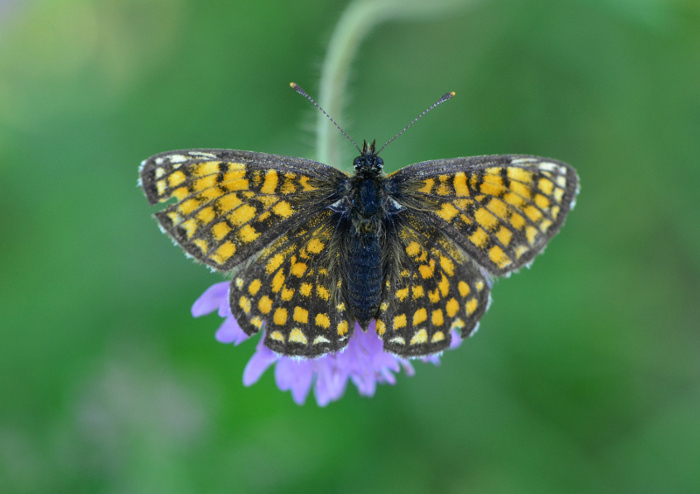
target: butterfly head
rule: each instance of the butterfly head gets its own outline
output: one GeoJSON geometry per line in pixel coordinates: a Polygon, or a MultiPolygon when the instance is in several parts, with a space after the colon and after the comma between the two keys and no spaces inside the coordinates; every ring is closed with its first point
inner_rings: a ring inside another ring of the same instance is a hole
{"type": "Polygon", "coordinates": [[[370,145],[364,140],[361,155],[354,159],[353,164],[358,173],[364,173],[373,175],[377,175],[382,169],[384,162],[377,154],[374,140],[370,145]]]}

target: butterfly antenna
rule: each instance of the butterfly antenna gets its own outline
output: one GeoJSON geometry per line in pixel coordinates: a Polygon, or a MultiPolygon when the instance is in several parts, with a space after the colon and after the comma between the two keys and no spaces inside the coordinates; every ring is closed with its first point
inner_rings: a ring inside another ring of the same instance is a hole
{"type": "Polygon", "coordinates": [[[335,121],[329,114],[306,93],[304,89],[297,84],[292,81],[289,86],[298,93],[303,96],[308,100],[320,111],[327,117],[342,134],[344,136],[353,143],[353,144],[362,154],[362,151],[357,144],[335,121]]]}
{"type": "Polygon", "coordinates": [[[384,144],[376,154],[379,154],[385,147],[396,139],[400,136],[420,119],[428,113],[439,105],[450,99],[455,96],[456,93],[453,91],[445,94],[438,100],[419,115],[397,134],[384,144]]]}

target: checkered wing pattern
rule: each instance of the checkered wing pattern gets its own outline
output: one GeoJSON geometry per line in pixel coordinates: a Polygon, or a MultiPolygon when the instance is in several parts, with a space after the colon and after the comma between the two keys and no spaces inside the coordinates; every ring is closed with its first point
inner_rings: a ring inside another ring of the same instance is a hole
{"type": "Polygon", "coordinates": [[[154,214],[162,229],[169,235],[193,258],[219,271],[229,271],[275,240],[322,210],[335,200],[335,194],[349,176],[333,168],[310,160],[243,151],[195,149],[167,152],[153,156],[143,163],[140,172],[141,184],[150,203],[166,202],[175,199],[174,203],[154,214]]]}
{"type": "Polygon", "coordinates": [[[250,335],[265,327],[265,345],[276,352],[286,355],[313,357],[341,349],[347,344],[354,321],[347,315],[345,306],[340,295],[339,258],[340,254],[333,244],[335,223],[332,219],[334,213],[327,209],[308,220],[302,225],[276,240],[234,273],[229,296],[231,309],[242,329],[250,335]]]}
{"type": "Polygon", "coordinates": [[[488,305],[490,288],[488,281],[479,268],[470,261],[469,256],[440,230],[426,221],[422,212],[407,210],[395,218],[396,241],[394,263],[386,283],[385,296],[381,304],[376,327],[379,335],[383,338],[385,350],[406,357],[430,355],[444,350],[451,343],[451,328],[460,328],[462,337],[467,337],[474,332],[488,305]]]}
{"type": "Polygon", "coordinates": [[[425,162],[406,167],[389,176],[389,187],[394,198],[407,209],[424,212],[421,219],[437,228],[468,253],[470,257],[491,274],[504,275],[530,262],[560,229],[568,212],[573,205],[578,188],[578,176],[569,165],[555,160],[525,155],[497,155],[450,159],[425,162]]]}

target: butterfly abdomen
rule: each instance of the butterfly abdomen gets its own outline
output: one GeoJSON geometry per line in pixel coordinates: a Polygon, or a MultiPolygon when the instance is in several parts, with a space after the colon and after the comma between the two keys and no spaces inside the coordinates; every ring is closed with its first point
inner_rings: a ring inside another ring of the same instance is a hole
{"type": "Polygon", "coordinates": [[[366,328],[370,321],[376,316],[381,299],[383,274],[382,267],[382,254],[379,236],[372,234],[357,234],[354,230],[349,238],[348,275],[347,283],[348,295],[348,300],[350,311],[357,320],[361,327],[366,328]]]}
{"type": "Polygon", "coordinates": [[[380,236],[382,217],[381,205],[383,193],[381,183],[376,174],[373,176],[357,177],[353,184],[353,204],[351,213],[352,227],[349,234],[348,245],[347,299],[350,311],[357,320],[361,327],[366,328],[371,320],[376,317],[381,300],[384,275],[382,267],[382,248],[380,236]]]}

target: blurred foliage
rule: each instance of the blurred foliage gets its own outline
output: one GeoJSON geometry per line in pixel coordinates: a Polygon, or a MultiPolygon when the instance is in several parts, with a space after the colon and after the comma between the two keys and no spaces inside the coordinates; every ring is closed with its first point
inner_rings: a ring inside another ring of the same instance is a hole
{"type": "Polygon", "coordinates": [[[254,343],[236,348],[214,342],[218,318],[191,319],[188,308],[205,288],[222,278],[189,261],[158,231],[136,182],[138,162],[156,152],[187,147],[222,147],[312,157],[314,109],[287,87],[292,79],[315,95],[326,42],[346,2],[194,2],[190,0],[0,1],[0,247],[2,254],[0,313],[0,490],[9,493],[60,492],[700,492],[700,334],[700,216],[696,202],[700,173],[700,7],[689,0],[513,0],[473,2],[446,18],[382,23],[360,47],[340,124],[356,139],[387,140],[444,92],[455,89],[458,95],[382,152],[389,169],[428,159],[481,154],[525,153],[555,157],[573,164],[581,175],[582,193],[564,229],[532,268],[494,286],[494,303],[477,336],[445,356],[439,369],[418,363],[416,376],[379,388],[374,399],[361,399],[352,387],[341,401],[321,410],[311,399],[301,408],[275,387],[271,372],[250,389],[240,380],[254,343]]]}

